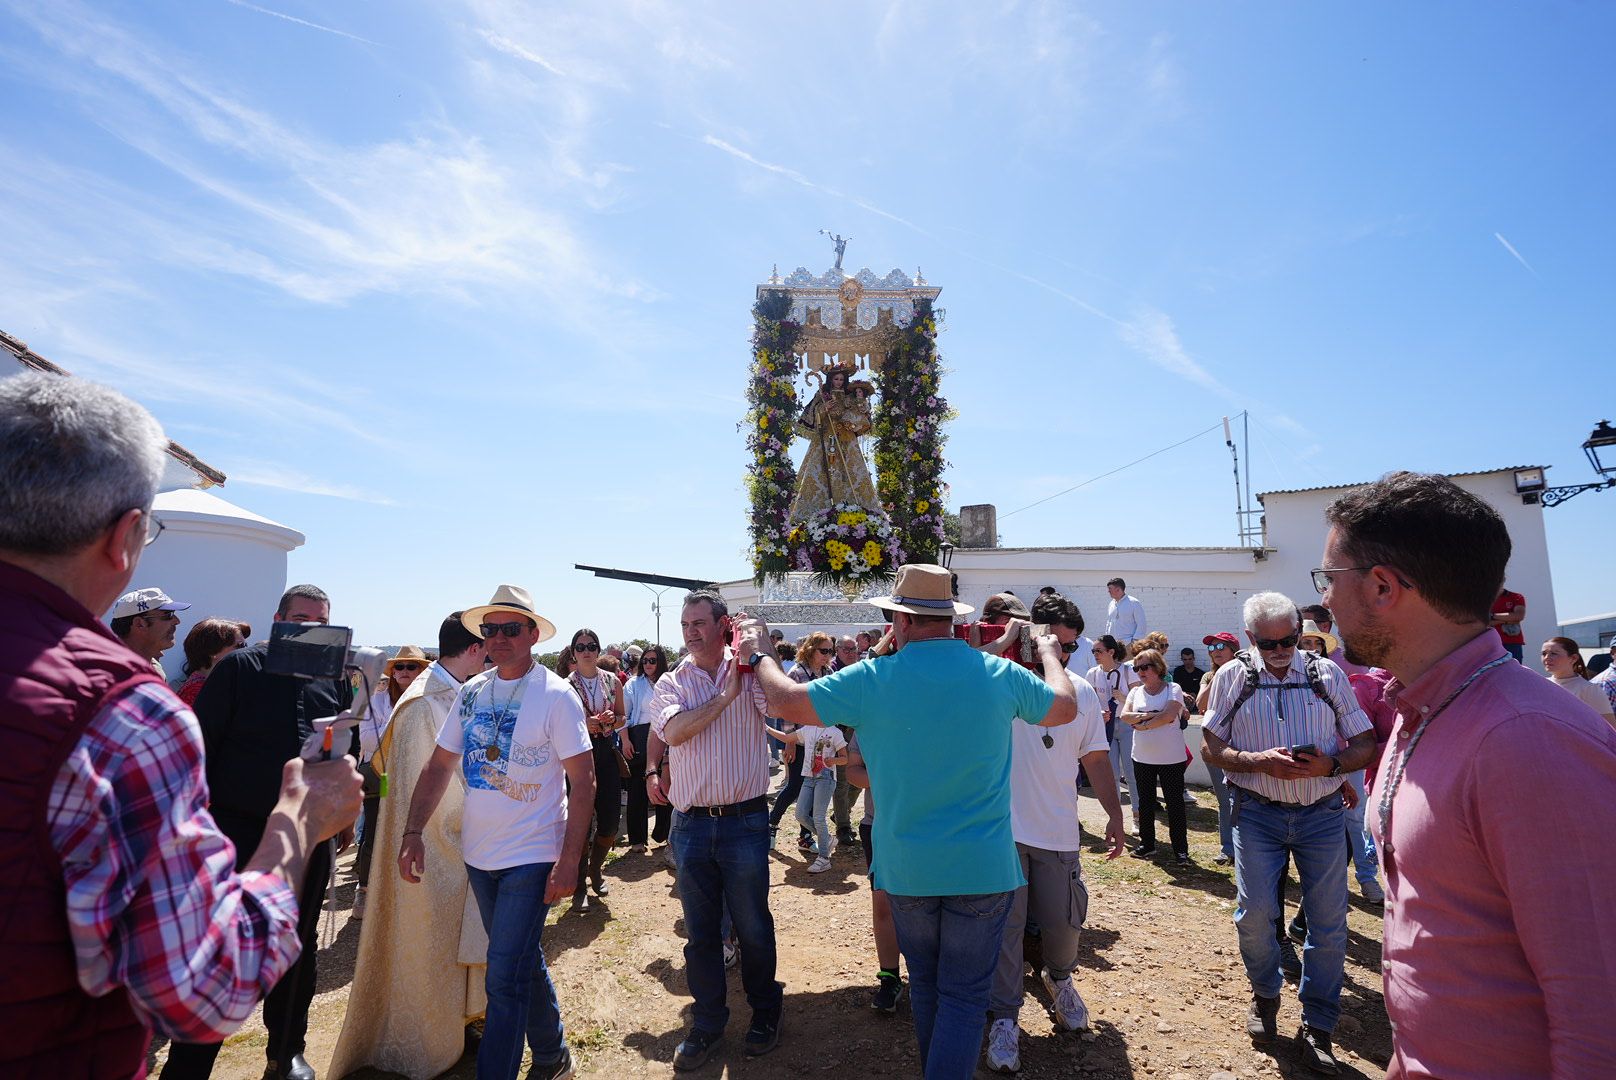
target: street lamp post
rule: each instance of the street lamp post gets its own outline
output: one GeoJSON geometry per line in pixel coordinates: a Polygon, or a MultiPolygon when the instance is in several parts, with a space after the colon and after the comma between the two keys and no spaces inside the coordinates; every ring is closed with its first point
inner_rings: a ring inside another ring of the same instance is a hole
{"type": "Polygon", "coordinates": [[[1616,459],[1607,465],[1601,458],[1601,451],[1616,454],[1616,429],[1606,420],[1601,420],[1581,446],[1594,472],[1602,479],[1582,484],[1547,487],[1542,468],[1518,470],[1515,474],[1516,490],[1526,505],[1540,503],[1547,508],[1556,506],[1585,491],[1616,488],[1616,459]]]}

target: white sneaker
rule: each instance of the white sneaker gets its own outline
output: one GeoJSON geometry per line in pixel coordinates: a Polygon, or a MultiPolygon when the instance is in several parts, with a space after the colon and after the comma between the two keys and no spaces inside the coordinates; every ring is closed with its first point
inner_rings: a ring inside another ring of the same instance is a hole
{"type": "Polygon", "coordinates": [[[726,969],[734,968],[738,962],[739,958],[738,944],[733,941],[725,941],[722,945],[724,964],[726,969]]]}
{"type": "Polygon", "coordinates": [[[987,1057],[988,1068],[992,1071],[1002,1073],[1014,1073],[1020,1070],[1019,1049],[1020,1030],[1014,1019],[1005,1018],[993,1021],[989,1034],[987,1057]]]}
{"type": "Polygon", "coordinates": [[[830,870],[832,864],[828,858],[821,856],[815,859],[811,865],[807,868],[807,872],[816,874],[830,870]]]}
{"type": "Polygon", "coordinates": [[[357,886],[353,905],[351,911],[351,918],[362,921],[365,912],[368,889],[364,886],[357,886]]]}
{"type": "Polygon", "coordinates": [[[1043,983],[1053,1002],[1058,1023],[1067,1031],[1087,1031],[1090,1026],[1089,1013],[1085,1003],[1076,989],[1070,976],[1061,980],[1053,980],[1046,970],[1042,975],[1043,983]]]}

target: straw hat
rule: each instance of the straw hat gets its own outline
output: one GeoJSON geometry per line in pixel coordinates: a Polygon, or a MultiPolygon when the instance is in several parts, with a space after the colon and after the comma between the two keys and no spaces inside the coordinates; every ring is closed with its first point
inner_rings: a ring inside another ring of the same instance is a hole
{"type": "Polygon", "coordinates": [[[1324,655],[1328,656],[1339,648],[1339,641],[1333,634],[1321,630],[1314,620],[1305,620],[1298,638],[1303,639],[1310,637],[1317,637],[1324,641],[1325,645],[1324,655]]]}
{"type": "Polygon", "coordinates": [[[538,641],[542,642],[554,636],[556,631],[555,625],[535,612],[530,592],[515,585],[501,584],[488,604],[466,610],[461,617],[462,625],[481,640],[482,636],[480,628],[482,622],[491,614],[502,612],[516,615],[533,620],[537,625],[539,633],[538,641]]]}
{"type": "Polygon", "coordinates": [[[898,569],[892,596],[871,598],[866,601],[877,608],[916,615],[965,615],[976,609],[952,599],[951,573],[943,567],[929,564],[905,564],[898,569]]]}
{"type": "Polygon", "coordinates": [[[384,669],[385,673],[390,676],[395,666],[402,662],[411,662],[419,664],[422,670],[432,662],[423,649],[414,645],[406,645],[401,647],[397,654],[386,662],[384,669]]]}

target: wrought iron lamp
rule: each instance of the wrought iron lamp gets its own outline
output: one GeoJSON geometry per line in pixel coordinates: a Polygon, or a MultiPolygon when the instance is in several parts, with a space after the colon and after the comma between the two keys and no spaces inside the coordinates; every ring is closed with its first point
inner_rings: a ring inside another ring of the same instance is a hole
{"type": "Polygon", "coordinates": [[[1517,493],[1521,495],[1523,503],[1530,505],[1540,502],[1544,507],[1554,507],[1585,491],[1609,489],[1616,486],[1616,428],[1607,420],[1601,420],[1581,446],[1599,480],[1577,485],[1547,487],[1542,468],[1517,470],[1514,477],[1517,493]],[[1602,450],[1613,459],[1608,464],[1600,458],[1602,450]]]}

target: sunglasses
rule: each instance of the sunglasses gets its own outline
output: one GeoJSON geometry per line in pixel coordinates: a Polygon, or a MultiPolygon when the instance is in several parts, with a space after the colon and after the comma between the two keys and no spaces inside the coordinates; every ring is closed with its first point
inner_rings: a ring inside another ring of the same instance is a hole
{"type": "Polygon", "coordinates": [[[1231,648],[1225,643],[1217,643],[1211,644],[1207,646],[1208,652],[1215,652],[1231,648]]]}
{"type": "Polygon", "coordinates": [[[597,653],[601,650],[598,642],[583,642],[572,646],[574,653],[597,653]]]}
{"type": "Polygon", "coordinates": [[[653,666],[657,666],[661,663],[656,657],[646,657],[641,660],[641,665],[644,666],[648,665],[653,666]]]}
{"type": "Polygon", "coordinates": [[[508,638],[514,639],[527,629],[526,624],[519,622],[496,623],[483,623],[478,627],[485,639],[497,637],[502,634],[508,638]]]}
{"type": "Polygon", "coordinates": [[[1068,643],[1060,643],[1060,649],[1063,654],[1070,654],[1074,652],[1079,648],[1079,643],[1076,641],[1068,643]]]}
{"type": "Polygon", "coordinates": [[[1272,651],[1294,647],[1299,642],[1299,633],[1293,633],[1283,638],[1277,639],[1255,639],[1255,644],[1258,649],[1264,651],[1272,651]]]}
{"type": "Polygon", "coordinates": [[[393,670],[397,672],[418,672],[422,670],[421,665],[414,663],[398,663],[393,665],[393,670]]]}

